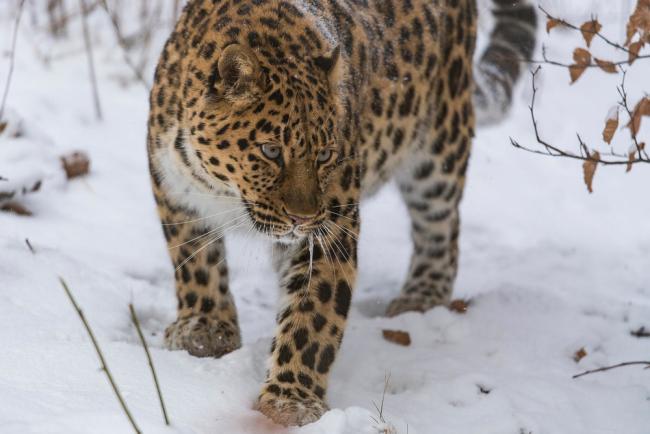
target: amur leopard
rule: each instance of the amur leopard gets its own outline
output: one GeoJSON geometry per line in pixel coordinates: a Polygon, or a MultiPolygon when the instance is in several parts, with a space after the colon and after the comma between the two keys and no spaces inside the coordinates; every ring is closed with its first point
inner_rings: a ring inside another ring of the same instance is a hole
{"type": "Polygon", "coordinates": [[[534,8],[524,0],[491,0],[495,25],[484,53],[474,61],[477,8],[475,0],[190,0],[161,54],[150,99],[148,149],[153,191],[175,271],[178,317],[165,331],[166,346],[202,357],[218,357],[241,347],[236,308],[229,288],[224,236],[237,229],[251,230],[273,240],[278,283],[283,294],[266,377],[256,407],[278,424],[301,425],[317,420],[325,411],[328,374],[343,338],[357,272],[357,243],[360,229],[359,202],[394,178],[411,215],[414,250],[406,280],[399,295],[388,305],[386,315],[393,316],[408,311],[425,311],[450,300],[458,262],[459,210],[475,123],[499,121],[507,110],[520,69],[519,60],[530,56],[535,44],[536,16],[534,8]]]}

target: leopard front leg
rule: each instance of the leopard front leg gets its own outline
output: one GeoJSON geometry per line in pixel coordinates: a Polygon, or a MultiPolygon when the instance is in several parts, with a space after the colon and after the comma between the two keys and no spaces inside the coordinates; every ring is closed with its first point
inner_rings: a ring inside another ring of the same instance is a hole
{"type": "MultiPolygon", "coordinates": [[[[283,308],[277,318],[278,327],[272,346],[266,380],[258,401],[258,409],[274,421],[285,426],[302,425],[316,421],[328,409],[325,399],[329,372],[342,340],[356,276],[357,225],[358,213],[356,209],[344,218],[340,217],[329,224],[320,237],[315,237],[311,255],[308,240],[288,249],[280,266],[281,283],[284,293],[283,308]]],[[[344,213],[339,208],[336,212],[340,215],[344,213]]]]}
{"type": "Polygon", "coordinates": [[[168,348],[174,350],[187,350],[190,354],[200,357],[219,357],[241,347],[241,341],[235,305],[228,286],[228,275],[223,237],[223,233],[202,224],[205,220],[182,208],[170,205],[160,191],[155,191],[164,234],[175,271],[176,292],[178,303],[177,318],[165,331],[165,342],[168,348]]]}

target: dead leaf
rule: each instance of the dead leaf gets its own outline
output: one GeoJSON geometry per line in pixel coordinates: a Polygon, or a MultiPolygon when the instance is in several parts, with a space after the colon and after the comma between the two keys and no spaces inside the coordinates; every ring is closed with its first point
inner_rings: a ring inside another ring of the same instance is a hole
{"type": "Polygon", "coordinates": [[[467,312],[470,303],[469,300],[457,299],[452,301],[449,305],[449,310],[458,313],[463,314],[467,312]]]}
{"type": "Polygon", "coordinates": [[[64,169],[66,173],[67,179],[70,179],[88,174],[90,165],[90,161],[86,153],[78,151],[61,157],[62,164],[64,169]]]}
{"type": "Polygon", "coordinates": [[[571,80],[571,84],[575,83],[581,76],[585,71],[588,67],[581,65],[571,65],[570,64],[569,69],[571,80]]]}
{"type": "Polygon", "coordinates": [[[631,131],[632,136],[635,138],[641,127],[641,123],[642,117],[646,116],[650,116],[650,97],[645,97],[638,102],[633,111],[631,119],[628,125],[631,131]]]}
{"type": "Polygon", "coordinates": [[[619,113],[618,106],[614,106],[610,111],[606,120],[606,124],[603,133],[603,139],[606,143],[610,144],[615,134],[619,124],[619,113]]]}
{"type": "Polygon", "coordinates": [[[390,342],[400,345],[405,346],[410,346],[411,342],[410,336],[408,332],[396,330],[390,330],[384,329],[382,331],[384,339],[390,342]]]}
{"type": "Polygon", "coordinates": [[[593,39],[598,32],[602,29],[602,25],[596,20],[592,20],[584,23],[580,28],[581,32],[586,43],[589,48],[593,39]]]}
{"type": "Polygon", "coordinates": [[[638,41],[631,44],[630,43],[629,50],[629,57],[628,61],[631,66],[638,57],[639,57],[639,53],[644,44],[640,41],[638,41]]]}
{"type": "Polygon", "coordinates": [[[556,19],[552,18],[549,18],[547,22],[546,29],[548,34],[554,27],[555,27],[559,26],[563,24],[561,20],[556,19]]]}
{"type": "Polygon", "coordinates": [[[6,128],[7,126],[7,122],[0,122],[0,134],[2,134],[6,128]]]}
{"type": "Polygon", "coordinates": [[[10,212],[23,216],[32,216],[32,212],[22,205],[17,202],[10,201],[4,204],[0,208],[1,211],[10,212]]]}
{"type": "Polygon", "coordinates": [[[579,65],[584,66],[590,65],[592,57],[589,51],[585,49],[581,48],[577,48],[574,50],[573,57],[574,61],[579,65]]]}
{"type": "Polygon", "coordinates": [[[630,151],[626,168],[626,173],[629,173],[632,169],[634,162],[636,159],[636,157],[637,151],[630,151]]]}
{"type": "Polygon", "coordinates": [[[587,357],[587,353],[584,347],[583,347],[574,353],[573,360],[577,363],[579,363],[586,355],[587,357]]]}
{"type": "Polygon", "coordinates": [[[600,59],[596,58],[594,58],[595,61],[602,71],[609,73],[618,73],[617,68],[615,64],[613,62],[600,59]]]}
{"type": "Polygon", "coordinates": [[[640,35],[639,41],[643,40],[648,41],[650,34],[650,0],[638,0],[636,7],[633,13],[630,17],[627,26],[627,37],[625,46],[629,46],[636,33],[640,35]]]}
{"type": "Polygon", "coordinates": [[[600,155],[596,150],[592,155],[590,155],[588,160],[583,163],[583,171],[584,181],[588,189],[589,193],[593,193],[593,189],[592,186],[594,177],[598,163],[599,158],[600,160],[600,155]]]}

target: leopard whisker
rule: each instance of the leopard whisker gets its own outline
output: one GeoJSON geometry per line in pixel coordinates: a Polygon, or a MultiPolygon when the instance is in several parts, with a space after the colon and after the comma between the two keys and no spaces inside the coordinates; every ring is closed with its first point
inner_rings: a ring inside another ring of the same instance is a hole
{"type": "MultiPolygon", "coordinates": [[[[176,272],[181,268],[188,262],[192,259],[199,253],[213,243],[219,240],[225,236],[225,232],[229,229],[233,229],[241,226],[245,223],[245,219],[243,222],[237,224],[226,229],[221,233],[217,236],[207,242],[198,249],[179,264],[175,269],[176,272]]],[[[223,260],[218,263],[223,261],[223,260]]]]}
{"type": "Polygon", "coordinates": [[[162,226],[169,226],[180,225],[184,224],[193,223],[209,219],[225,214],[236,211],[241,211],[237,209],[231,209],[212,214],[207,216],[180,222],[162,223],[162,226]]]}

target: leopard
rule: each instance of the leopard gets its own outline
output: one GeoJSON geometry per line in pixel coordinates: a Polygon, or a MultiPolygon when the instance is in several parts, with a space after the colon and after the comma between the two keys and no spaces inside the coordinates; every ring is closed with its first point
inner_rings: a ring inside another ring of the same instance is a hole
{"type": "Polygon", "coordinates": [[[522,69],[521,59],[530,58],[536,44],[537,15],[534,7],[525,0],[489,0],[493,26],[482,53],[476,53],[478,10],[476,0],[189,0],[163,48],[151,88],[147,140],[148,160],[153,194],[174,272],[178,316],[164,333],[166,347],[200,357],[220,357],[242,347],[236,305],[230,289],[225,236],[243,230],[270,241],[280,298],[266,375],[254,407],[278,425],[300,426],[316,421],[329,409],[326,398],[328,378],[344,335],[357,274],[361,202],[390,182],[397,184],[410,215],[413,251],[404,285],[385,310],[389,318],[407,312],[422,312],[449,303],[458,267],[461,202],[476,125],[492,125],[507,116],[522,69]]]}

